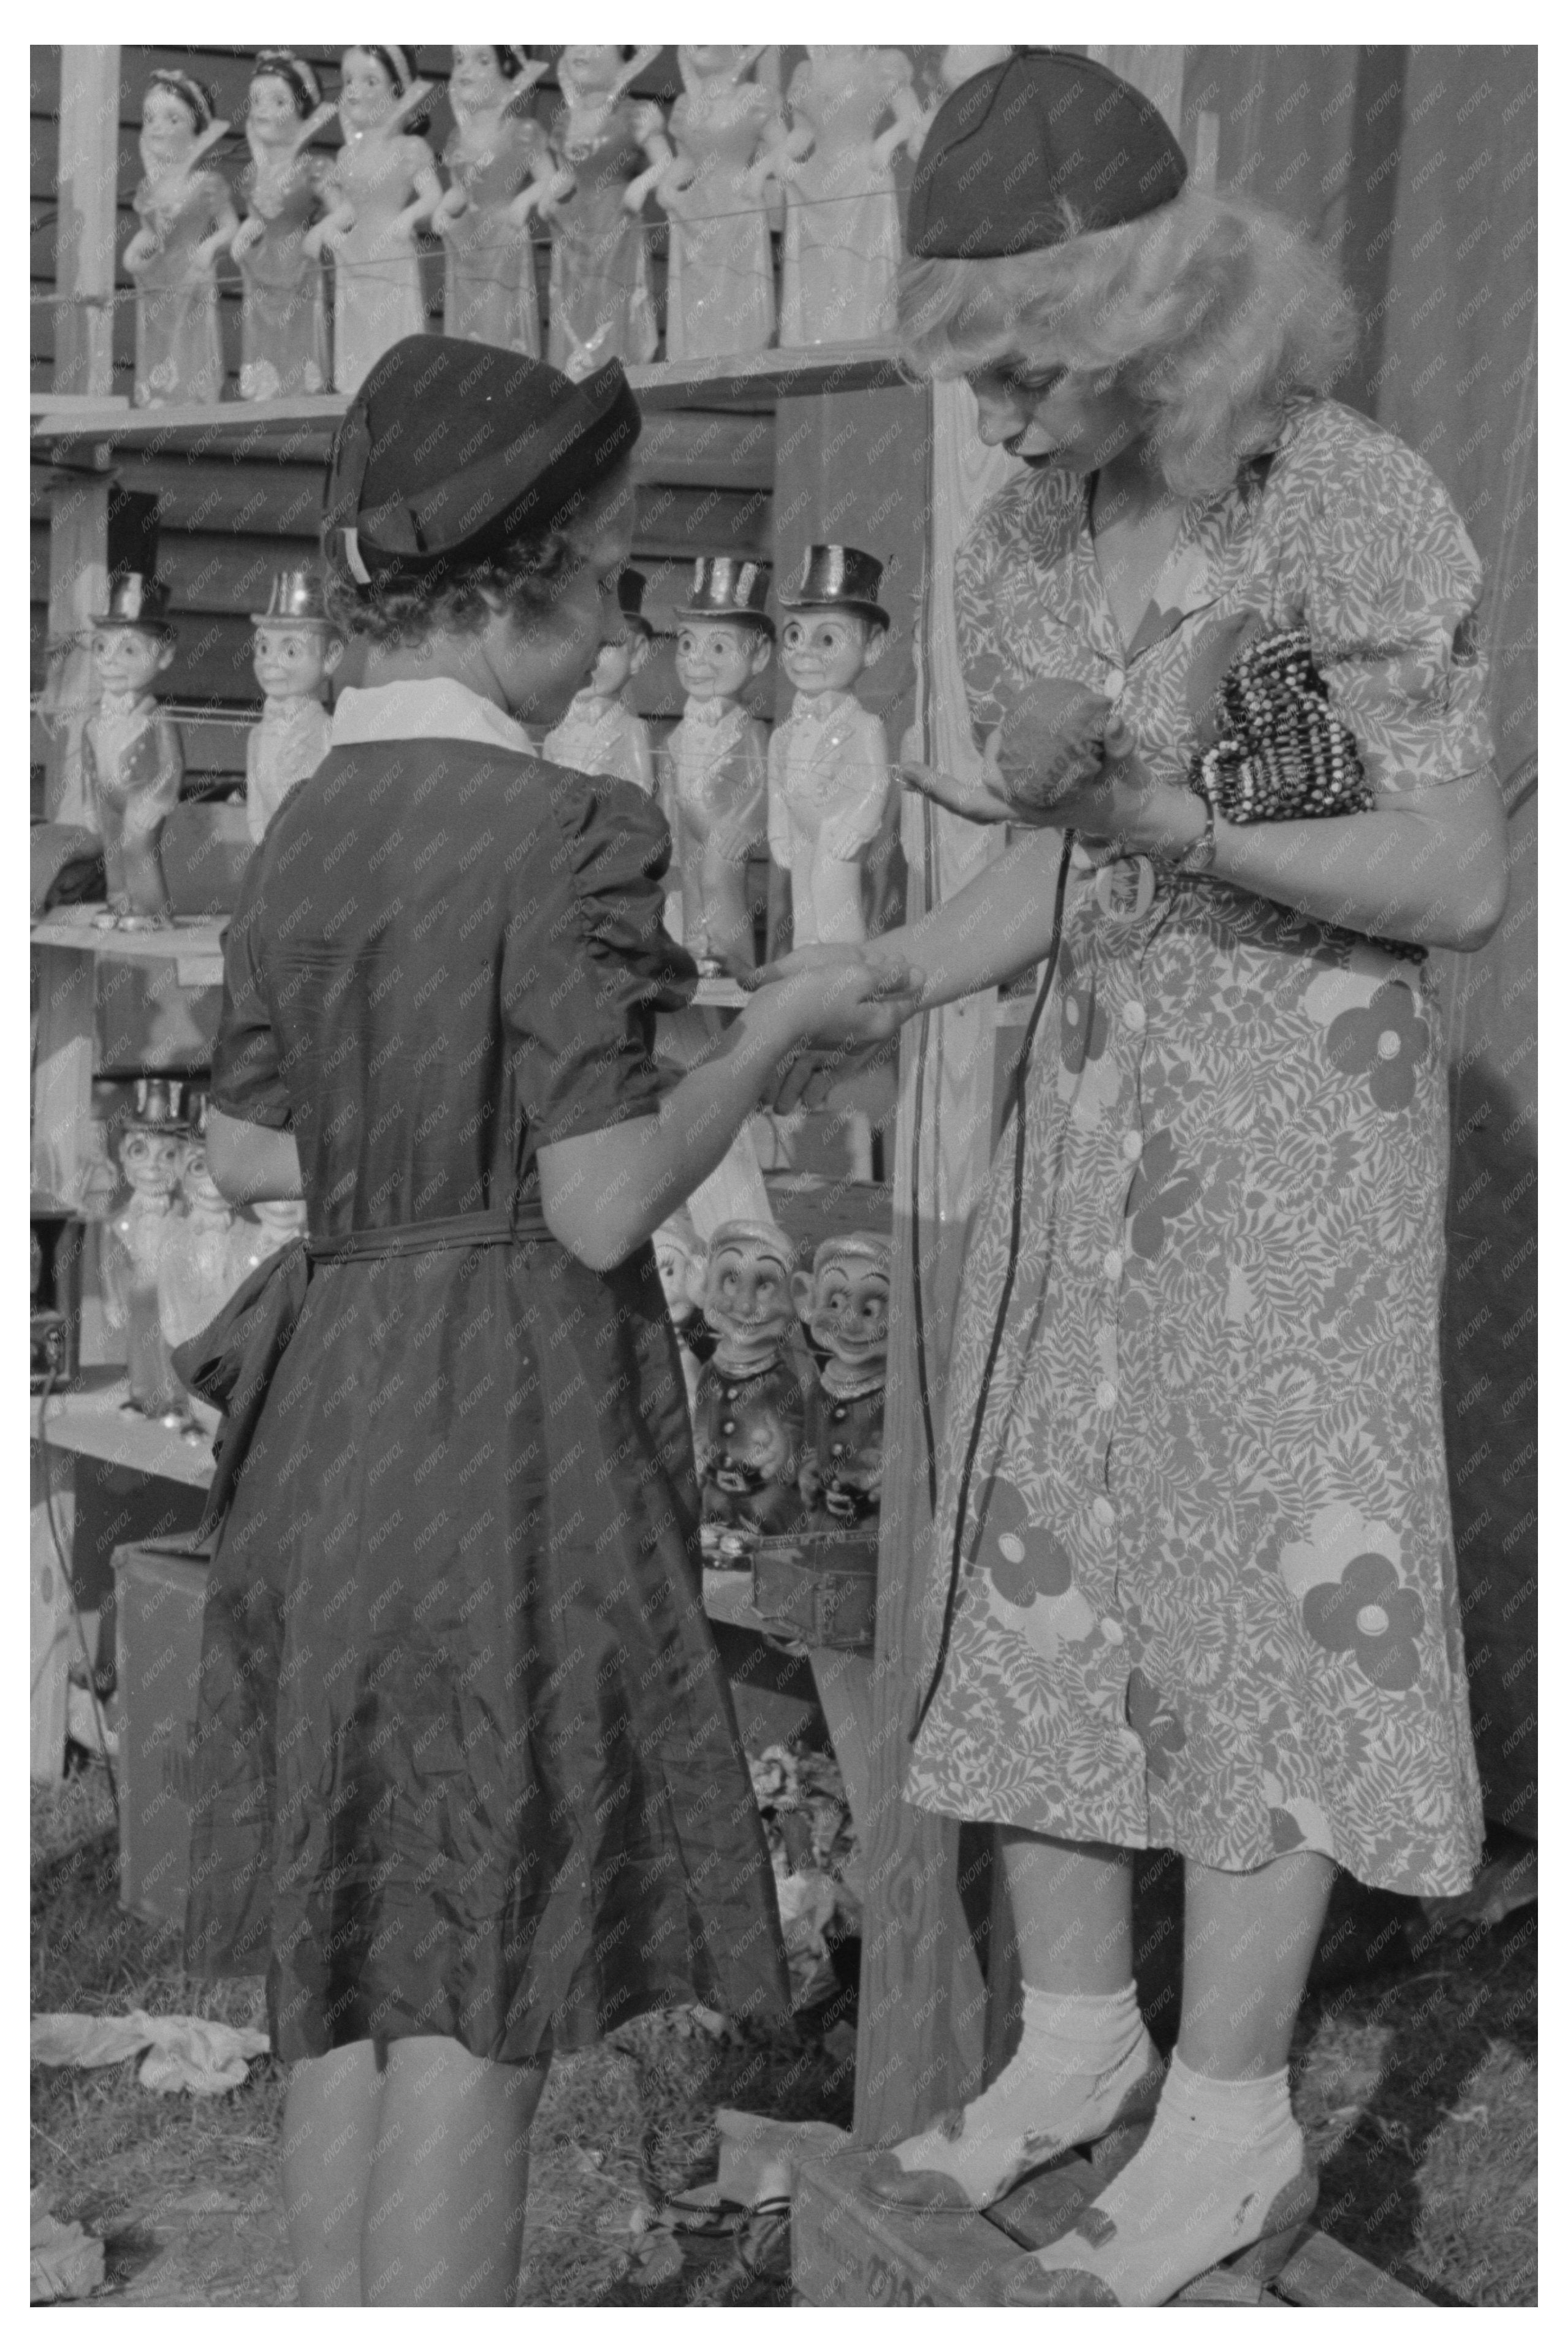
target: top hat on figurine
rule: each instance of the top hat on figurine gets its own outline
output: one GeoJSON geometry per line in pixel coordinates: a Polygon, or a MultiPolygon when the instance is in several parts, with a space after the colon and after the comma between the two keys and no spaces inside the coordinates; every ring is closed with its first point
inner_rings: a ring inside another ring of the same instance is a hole
{"type": "Polygon", "coordinates": [[[402,339],[381,357],[355,395],[333,441],[322,536],[339,573],[359,584],[426,582],[496,553],[513,541],[568,527],[583,500],[626,459],[640,430],[640,412],[619,362],[612,361],[579,383],[524,354],[447,336],[421,334],[402,339]]]}
{"type": "Polygon", "coordinates": [[[886,630],[889,625],[888,614],[879,601],[883,564],[863,551],[839,544],[819,544],[809,547],[797,579],[790,588],[780,590],[779,604],[787,610],[831,606],[859,612],[886,630]]]}
{"type": "Polygon", "coordinates": [[[774,625],[764,610],[770,579],[770,566],[745,559],[724,556],[705,556],[695,559],[691,591],[688,603],[676,608],[679,619],[740,619],[773,636],[774,625]]]}
{"type": "Polygon", "coordinates": [[[643,614],[642,604],[647,583],[645,574],[629,566],[623,569],[617,578],[617,598],[623,621],[644,636],[651,638],[654,633],[651,624],[643,614]]]}
{"type": "Polygon", "coordinates": [[[109,585],[108,610],[89,615],[91,627],[131,627],[161,639],[172,638],[174,633],[167,615],[168,589],[154,578],[134,571],[121,571],[111,575],[109,585]]]}
{"type": "MultiPolygon", "coordinates": [[[[123,1123],[127,1130],[189,1136],[194,1132],[194,1122],[186,1098],[187,1091],[179,1080],[158,1076],[142,1076],[134,1081],[132,1103],[123,1123]]],[[[205,1103],[201,1104],[203,1124],[205,1128],[205,1103]]]]}
{"type": "Polygon", "coordinates": [[[1180,146],[1158,110],[1133,87],[1089,58],[1061,49],[1025,49],[957,86],[936,113],[914,173],[907,215],[907,250],[913,258],[984,259],[1043,250],[1081,232],[1104,230],[1142,217],[1178,195],[1188,174],[1180,146]]]}
{"type": "Polygon", "coordinates": [[[266,612],[250,614],[249,617],[253,624],[276,623],[312,623],[327,628],[332,625],[325,611],[322,584],[318,574],[310,568],[282,570],[272,576],[266,612]]]}

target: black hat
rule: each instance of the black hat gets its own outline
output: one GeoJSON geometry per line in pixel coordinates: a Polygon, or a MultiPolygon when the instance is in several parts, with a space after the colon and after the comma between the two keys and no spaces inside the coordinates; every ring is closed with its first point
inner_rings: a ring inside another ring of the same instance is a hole
{"type": "Polygon", "coordinates": [[[796,583],[779,593],[779,604],[786,610],[812,607],[833,606],[860,612],[885,629],[889,625],[888,614],[879,601],[883,566],[879,561],[862,551],[842,544],[813,544],[808,550],[796,583]]]}
{"type": "Polygon", "coordinates": [[[1089,229],[1101,230],[1141,217],[1176,196],[1187,178],[1187,162],[1164,120],[1150,101],[1108,68],[1084,57],[1062,50],[1028,49],[958,86],[937,112],[914,174],[908,211],[907,247],[916,257],[992,258],[1043,249],[1064,241],[1059,206],[1070,202],[1089,229]]]}
{"type": "Polygon", "coordinates": [[[172,639],[175,633],[168,616],[168,588],[155,578],[130,569],[110,574],[106,611],[89,615],[90,627],[130,627],[161,639],[172,639]]]}
{"type": "Polygon", "coordinates": [[[624,620],[633,625],[646,635],[652,636],[652,625],[642,613],[642,602],[647,584],[646,576],[638,570],[627,565],[618,573],[616,586],[619,607],[624,620]]]}
{"type": "Polygon", "coordinates": [[[579,383],[542,362],[500,348],[447,337],[406,337],[384,354],[355,396],[334,440],[327,488],[323,538],[336,568],[364,584],[378,579],[417,581],[490,556],[519,537],[539,536],[568,520],[574,506],[627,456],[640,431],[640,413],[619,362],[613,361],[579,383]]]}
{"type": "Polygon", "coordinates": [[[690,601],[676,609],[681,619],[742,620],[773,636],[774,625],[764,611],[772,568],[748,559],[719,556],[695,558],[690,601]]]}

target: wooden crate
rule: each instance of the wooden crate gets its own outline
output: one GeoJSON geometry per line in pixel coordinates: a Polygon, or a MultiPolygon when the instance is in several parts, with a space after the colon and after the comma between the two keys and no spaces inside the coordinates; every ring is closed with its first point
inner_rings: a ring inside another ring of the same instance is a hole
{"type": "MultiPolygon", "coordinates": [[[[796,2167],[792,2218],[792,2277],[797,2301],[821,2307],[942,2307],[1001,2305],[1003,2275],[1020,2250],[1043,2245],[1062,2232],[1094,2195],[1098,2179],[1089,2164],[1077,2158],[1037,2176],[985,2215],[900,2214],[875,2201],[864,2189],[865,2150],[851,2150],[826,2158],[807,2158],[796,2167]]],[[[1228,2301],[1269,2306],[1429,2307],[1425,2300],[1320,2231],[1305,2237],[1274,2286],[1261,2296],[1239,2280],[1235,2296],[1205,2292],[1204,2303],[1228,2301]]]]}

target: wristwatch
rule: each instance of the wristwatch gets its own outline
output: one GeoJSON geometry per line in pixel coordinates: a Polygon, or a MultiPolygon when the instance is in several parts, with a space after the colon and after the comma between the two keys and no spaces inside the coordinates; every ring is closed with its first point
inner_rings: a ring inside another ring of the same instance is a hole
{"type": "Polygon", "coordinates": [[[1169,870],[1179,873],[1197,874],[1210,870],[1215,863],[1216,852],[1215,826],[1216,812],[1214,801],[1205,795],[1205,824],[1201,835],[1169,861],[1169,870]]]}

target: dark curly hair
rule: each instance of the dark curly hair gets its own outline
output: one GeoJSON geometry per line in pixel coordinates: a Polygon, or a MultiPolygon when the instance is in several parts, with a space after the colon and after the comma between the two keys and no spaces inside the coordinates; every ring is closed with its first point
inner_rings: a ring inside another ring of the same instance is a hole
{"type": "Polygon", "coordinates": [[[434,568],[419,580],[382,580],[360,585],[333,568],[325,584],[324,600],[329,618],[345,635],[384,646],[416,647],[438,634],[478,635],[497,606],[521,626],[548,614],[582,559],[582,541],[631,489],[630,462],[623,462],[583,498],[574,513],[542,533],[511,541],[491,556],[466,563],[458,560],[434,568]]]}

